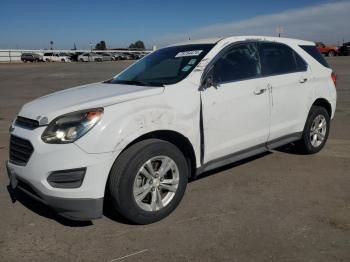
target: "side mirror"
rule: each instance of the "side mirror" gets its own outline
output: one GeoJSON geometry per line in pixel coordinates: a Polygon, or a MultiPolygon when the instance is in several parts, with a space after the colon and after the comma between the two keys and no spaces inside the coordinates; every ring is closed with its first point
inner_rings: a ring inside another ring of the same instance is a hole
{"type": "Polygon", "coordinates": [[[203,90],[208,88],[213,87],[217,89],[218,88],[218,84],[214,81],[212,74],[208,74],[210,75],[207,75],[203,82],[202,87],[203,90]]]}

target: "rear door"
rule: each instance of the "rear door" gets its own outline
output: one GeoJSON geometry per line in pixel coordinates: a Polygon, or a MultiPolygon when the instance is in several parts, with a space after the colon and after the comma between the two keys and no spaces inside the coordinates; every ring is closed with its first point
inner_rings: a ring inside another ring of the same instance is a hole
{"type": "Polygon", "coordinates": [[[309,84],[311,76],[306,62],[290,47],[284,44],[278,43],[268,43],[260,43],[260,54],[262,65],[262,73],[264,77],[262,80],[264,86],[269,89],[270,95],[271,112],[270,121],[270,129],[269,142],[277,139],[286,138],[286,136],[297,136],[297,133],[302,131],[304,126],[306,117],[308,113],[308,102],[309,94],[312,90],[309,84]]]}

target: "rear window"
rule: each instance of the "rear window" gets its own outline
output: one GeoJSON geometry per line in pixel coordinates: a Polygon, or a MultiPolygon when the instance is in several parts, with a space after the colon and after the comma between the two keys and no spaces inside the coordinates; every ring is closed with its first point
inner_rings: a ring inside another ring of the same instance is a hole
{"type": "Polygon", "coordinates": [[[299,46],[310,55],[321,64],[326,67],[329,68],[329,66],[327,62],[323,56],[319,51],[316,46],[304,45],[299,46]]]}
{"type": "Polygon", "coordinates": [[[260,43],[260,51],[262,62],[262,71],[263,75],[270,75],[285,74],[306,71],[307,69],[307,65],[305,62],[293,49],[286,45],[278,43],[260,43]]]}

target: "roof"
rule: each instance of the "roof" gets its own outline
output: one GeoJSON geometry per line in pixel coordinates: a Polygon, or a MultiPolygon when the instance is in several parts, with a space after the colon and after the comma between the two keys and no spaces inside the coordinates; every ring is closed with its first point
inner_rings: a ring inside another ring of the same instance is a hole
{"type": "Polygon", "coordinates": [[[168,46],[190,45],[193,44],[215,44],[224,38],[220,37],[216,37],[214,38],[208,38],[202,39],[190,40],[183,42],[172,44],[168,46]]]}
{"type": "Polygon", "coordinates": [[[268,41],[284,43],[288,44],[307,45],[312,45],[316,44],[314,42],[296,39],[288,38],[277,37],[265,36],[233,36],[231,37],[221,37],[202,39],[191,40],[171,45],[170,46],[186,45],[195,44],[214,44],[220,41],[226,41],[233,42],[240,41],[253,40],[268,41]]]}

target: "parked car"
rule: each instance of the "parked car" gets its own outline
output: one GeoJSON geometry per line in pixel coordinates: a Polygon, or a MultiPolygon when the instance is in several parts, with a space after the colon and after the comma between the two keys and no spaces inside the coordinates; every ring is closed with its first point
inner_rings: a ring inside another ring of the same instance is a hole
{"type": "Polygon", "coordinates": [[[44,61],[49,62],[71,62],[70,57],[68,55],[64,54],[51,52],[46,52],[48,53],[44,53],[43,58],[44,61]]]}
{"type": "Polygon", "coordinates": [[[62,52],[58,54],[61,56],[67,56],[70,60],[71,61],[73,60],[71,59],[73,55],[73,53],[64,53],[62,52]]]}
{"type": "Polygon", "coordinates": [[[338,55],[338,48],[336,46],[330,45],[325,45],[325,44],[321,42],[317,42],[316,45],[321,54],[331,57],[338,55]]]}
{"type": "Polygon", "coordinates": [[[101,217],[105,196],[112,200],[116,212],[134,223],[147,224],[160,220],[170,214],[180,202],[185,192],[188,180],[202,173],[257,154],[294,142],[304,154],[313,154],[319,152],[327,141],[331,122],[336,110],[336,77],[313,42],[283,38],[251,37],[233,37],[191,41],[157,50],[109,80],[66,90],[42,97],[23,106],[10,129],[9,161],[7,167],[11,187],[20,190],[50,206],[63,216],[78,220],[88,220],[101,217]]]}
{"type": "Polygon", "coordinates": [[[350,42],[347,42],[343,44],[339,49],[339,54],[345,56],[349,56],[350,54],[350,42]]]}
{"type": "Polygon", "coordinates": [[[78,56],[78,61],[81,62],[99,62],[103,61],[102,56],[95,53],[84,53],[78,56]]]}
{"type": "Polygon", "coordinates": [[[21,56],[21,61],[26,62],[37,62],[42,61],[42,56],[38,55],[40,54],[34,53],[23,53],[21,56]]]}
{"type": "Polygon", "coordinates": [[[107,53],[97,53],[102,57],[102,61],[114,61],[114,58],[111,54],[107,53]]]}
{"type": "Polygon", "coordinates": [[[73,61],[78,62],[78,56],[84,53],[82,52],[76,52],[72,53],[70,58],[72,62],[73,61]]]}
{"type": "Polygon", "coordinates": [[[126,60],[125,55],[121,53],[113,53],[113,57],[115,61],[120,60],[126,60]]]}

